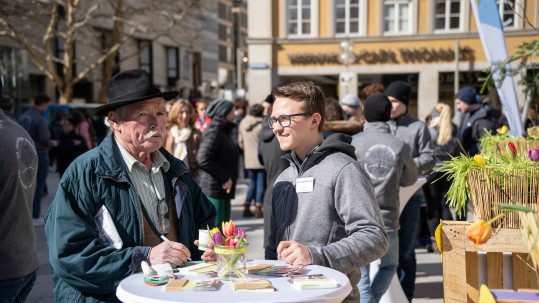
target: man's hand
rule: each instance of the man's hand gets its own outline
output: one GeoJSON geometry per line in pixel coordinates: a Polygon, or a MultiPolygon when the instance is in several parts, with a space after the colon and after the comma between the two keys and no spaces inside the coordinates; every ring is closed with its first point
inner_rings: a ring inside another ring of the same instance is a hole
{"type": "Polygon", "coordinates": [[[281,241],[277,248],[278,259],[282,259],[287,263],[296,266],[304,265],[308,265],[312,263],[312,260],[308,248],[304,245],[298,242],[294,241],[281,241]]]}
{"type": "Polygon", "coordinates": [[[168,263],[172,265],[181,265],[187,263],[188,259],[190,256],[190,252],[187,247],[180,243],[171,241],[165,241],[152,248],[150,253],[149,260],[150,265],[157,264],[168,263]]]}
{"type": "MultiPolygon", "coordinates": [[[[212,241],[211,240],[208,244],[208,248],[206,249],[201,257],[202,260],[206,262],[209,262],[216,261],[216,254],[213,249],[214,247],[214,242],[212,241]]],[[[198,246],[199,241],[195,239],[194,243],[198,246]]]]}

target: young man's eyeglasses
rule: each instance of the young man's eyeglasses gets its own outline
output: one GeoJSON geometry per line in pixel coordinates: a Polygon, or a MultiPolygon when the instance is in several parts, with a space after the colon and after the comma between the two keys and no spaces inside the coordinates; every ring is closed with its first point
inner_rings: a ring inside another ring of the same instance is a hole
{"type": "Polygon", "coordinates": [[[278,122],[283,128],[290,126],[291,122],[291,117],[300,116],[309,116],[313,114],[305,112],[303,113],[294,114],[288,115],[282,115],[276,118],[272,117],[268,117],[268,123],[270,128],[274,128],[274,123],[278,122]]]}

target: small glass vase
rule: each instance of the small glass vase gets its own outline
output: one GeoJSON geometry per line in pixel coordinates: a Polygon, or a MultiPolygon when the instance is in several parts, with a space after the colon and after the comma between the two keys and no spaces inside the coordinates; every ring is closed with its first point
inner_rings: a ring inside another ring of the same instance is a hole
{"type": "Polygon", "coordinates": [[[246,265],[248,246],[246,245],[236,247],[222,246],[215,246],[214,249],[217,256],[217,271],[219,279],[227,281],[231,278],[241,278],[245,276],[247,272],[246,265]]]}

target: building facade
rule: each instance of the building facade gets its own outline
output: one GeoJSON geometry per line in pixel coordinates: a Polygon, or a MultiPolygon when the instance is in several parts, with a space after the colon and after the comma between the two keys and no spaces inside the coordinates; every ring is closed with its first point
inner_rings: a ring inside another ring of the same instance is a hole
{"type": "MultiPolygon", "coordinates": [[[[469,0],[275,0],[251,1],[248,8],[250,21],[248,33],[249,54],[249,83],[251,100],[263,100],[273,86],[283,81],[298,80],[311,80],[322,86],[328,96],[341,97],[346,93],[360,93],[363,87],[375,81],[386,85],[395,80],[408,81],[414,90],[410,110],[419,117],[424,119],[438,101],[453,105],[454,92],[459,86],[470,85],[480,89],[482,85],[481,79],[489,65],[485,58],[469,0]]],[[[514,53],[518,44],[538,38],[538,5],[536,0],[507,0],[498,2],[504,28],[509,55],[514,53]]],[[[523,105],[525,98],[523,87],[517,86],[518,102],[523,105]]],[[[494,89],[484,94],[494,103],[499,103],[494,89]]]]}
{"type": "MultiPolygon", "coordinates": [[[[151,76],[153,84],[163,89],[180,90],[180,96],[187,99],[205,98],[212,99],[222,95],[222,87],[235,92],[237,81],[236,65],[236,49],[246,53],[246,2],[227,0],[178,0],[149,1],[138,0],[110,1],[97,0],[88,2],[83,1],[77,9],[76,17],[83,29],[76,35],[72,50],[73,54],[72,68],[74,76],[92,67],[92,71],[74,86],[73,98],[74,102],[105,102],[102,87],[108,78],[103,72],[105,63],[97,63],[115,42],[115,19],[121,19],[123,23],[120,36],[121,42],[119,50],[112,60],[113,74],[123,70],[138,68],[145,69],[151,76]],[[115,17],[117,10],[122,11],[115,17]]],[[[42,39],[46,34],[47,26],[52,18],[50,13],[52,2],[35,0],[23,4],[7,3],[0,10],[0,77],[5,85],[4,93],[11,96],[20,103],[27,103],[35,94],[44,92],[52,96],[54,100],[60,102],[57,87],[46,75],[45,71],[35,64],[35,60],[21,44],[23,40],[40,48],[40,52],[55,58],[58,73],[62,76],[64,54],[68,51],[62,38],[67,33],[68,23],[64,6],[58,6],[57,36],[48,44],[43,44],[42,39]],[[4,21],[17,28],[25,29],[18,32],[19,40],[8,37],[4,21]],[[28,15],[37,16],[28,21],[28,15]]],[[[246,70],[243,66],[243,73],[237,73],[243,77],[246,70]]]]}

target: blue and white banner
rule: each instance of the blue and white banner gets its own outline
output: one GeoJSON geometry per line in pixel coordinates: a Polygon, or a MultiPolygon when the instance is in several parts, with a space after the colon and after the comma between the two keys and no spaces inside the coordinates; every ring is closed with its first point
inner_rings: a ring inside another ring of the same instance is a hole
{"type": "Polygon", "coordinates": [[[520,136],[525,133],[520,119],[519,108],[513,77],[507,74],[502,83],[500,83],[501,75],[496,69],[494,65],[504,61],[508,56],[501,19],[500,20],[498,5],[495,0],[470,0],[472,8],[477,25],[478,31],[487,60],[491,66],[491,70],[494,72],[493,77],[509,126],[511,135],[516,136],[520,136]]]}

